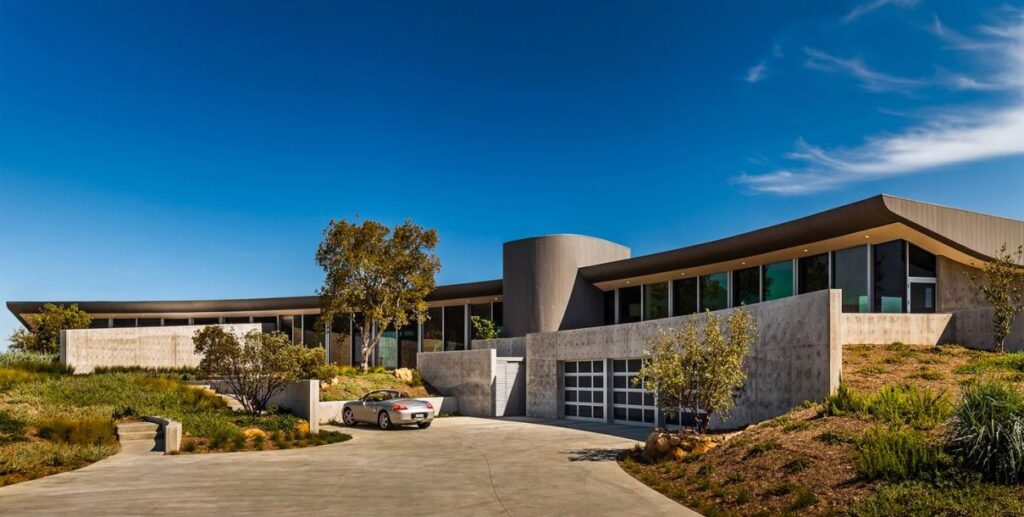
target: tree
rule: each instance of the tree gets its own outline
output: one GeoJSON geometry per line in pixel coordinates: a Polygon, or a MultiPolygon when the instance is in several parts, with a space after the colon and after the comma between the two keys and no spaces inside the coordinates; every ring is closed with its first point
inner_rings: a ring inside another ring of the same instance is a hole
{"type": "Polygon", "coordinates": [[[757,324],[753,317],[742,309],[735,309],[722,327],[722,318],[709,312],[705,314],[702,329],[697,315],[690,319],[679,328],[663,331],[651,341],[651,352],[645,352],[646,359],[634,383],[642,382],[645,389],[657,393],[657,404],[666,414],[677,414],[682,409],[694,416],[698,433],[706,432],[712,414],[717,414],[721,420],[726,421],[734,405],[734,396],[743,387],[747,374],[745,359],[757,336],[757,324]]]}
{"type": "Polygon", "coordinates": [[[75,304],[68,306],[45,303],[38,314],[33,314],[24,316],[29,329],[18,329],[9,338],[12,349],[53,354],[59,352],[61,330],[89,328],[93,319],[75,304]]]}
{"type": "Polygon", "coordinates": [[[271,398],[285,388],[287,384],[301,379],[313,377],[324,361],[321,351],[292,343],[289,337],[281,332],[263,333],[257,330],[250,331],[241,338],[219,326],[211,325],[198,330],[193,338],[195,352],[203,355],[198,368],[203,375],[222,378],[229,388],[229,395],[238,400],[246,411],[252,414],[259,414],[267,408],[271,398]]]}
{"type": "Polygon", "coordinates": [[[435,286],[434,276],[440,269],[440,261],[433,251],[439,240],[434,229],[427,230],[408,221],[391,229],[375,221],[365,221],[361,224],[331,220],[316,254],[316,261],[325,272],[324,284],[319,291],[322,301],[321,324],[329,325],[335,315],[351,312],[362,313],[361,346],[361,367],[365,372],[369,367],[369,358],[386,330],[390,328],[401,328],[411,321],[425,319],[427,308],[425,299],[435,286]]]}
{"type": "Polygon", "coordinates": [[[993,338],[996,351],[1001,352],[1005,351],[1005,342],[1011,331],[1014,319],[1024,308],[1024,246],[1019,246],[1015,252],[1009,251],[1006,243],[1003,244],[993,260],[986,263],[980,274],[967,273],[976,288],[980,291],[994,310],[993,317],[993,338]]]}
{"type": "Polygon", "coordinates": [[[494,324],[493,320],[477,316],[472,316],[471,321],[475,334],[474,338],[483,340],[500,338],[500,332],[494,324]]]}

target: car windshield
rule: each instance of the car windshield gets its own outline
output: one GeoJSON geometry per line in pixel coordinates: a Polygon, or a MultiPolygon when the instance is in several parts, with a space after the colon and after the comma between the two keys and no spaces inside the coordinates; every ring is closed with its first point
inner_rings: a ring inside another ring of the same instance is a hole
{"type": "Polygon", "coordinates": [[[365,398],[365,400],[370,401],[381,401],[400,398],[403,396],[400,392],[391,390],[383,390],[369,393],[365,398]]]}

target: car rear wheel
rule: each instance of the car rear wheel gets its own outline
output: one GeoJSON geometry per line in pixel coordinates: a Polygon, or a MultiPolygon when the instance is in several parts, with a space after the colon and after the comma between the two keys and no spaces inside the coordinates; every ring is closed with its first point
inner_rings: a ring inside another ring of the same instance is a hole
{"type": "Polygon", "coordinates": [[[392,425],[390,418],[386,411],[382,411],[378,417],[378,425],[381,430],[387,430],[391,429],[392,425]]]}
{"type": "Polygon", "coordinates": [[[417,424],[417,426],[421,429],[426,429],[430,427],[431,423],[432,422],[422,422],[417,424]]]}
{"type": "Polygon", "coordinates": [[[352,409],[346,408],[343,412],[343,421],[344,425],[349,426],[354,426],[358,423],[355,421],[354,416],[352,409]]]}

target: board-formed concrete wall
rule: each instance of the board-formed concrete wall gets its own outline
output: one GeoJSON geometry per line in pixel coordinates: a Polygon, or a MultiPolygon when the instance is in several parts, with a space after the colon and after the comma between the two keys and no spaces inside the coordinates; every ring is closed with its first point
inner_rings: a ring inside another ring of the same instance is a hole
{"type": "Polygon", "coordinates": [[[313,433],[318,433],[321,420],[319,415],[320,393],[320,381],[315,379],[296,381],[288,384],[282,391],[272,396],[270,400],[270,404],[286,410],[296,416],[307,420],[309,424],[309,430],[313,433]]]}
{"type": "Polygon", "coordinates": [[[444,395],[458,397],[459,414],[465,416],[494,417],[495,372],[496,368],[496,351],[492,349],[477,350],[440,352],[422,352],[417,354],[417,368],[423,380],[444,395]]]}
{"type": "MultiPolygon", "coordinates": [[[[968,347],[987,350],[993,349],[993,325],[992,321],[994,309],[990,307],[979,307],[954,311],[953,316],[955,330],[956,342],[968,347]]],[[[1005,343],[1006,349],[1012,352],[1024,351],[1024,315],[1018,315],[1015,319],[1011,328],[1011,332],[1005,343]]]]}
{"type": "MultiPolygon", "coordinates": [[[[712,419],[714,428],[739,427],[777,416],[806,400],[820,400],[837,388],[842,364],[842,350],[840,342],[841,291],[831,289],[757,304],[745,309],[757,319],[759,330],[758,338],[748,357],[749,370],[744,389],[729,420],[725,423],[712,419]]],[[[662,330],[680,326],[689,316],[635,323],[550,333],[527,335],[527,415],[540,418],[556,418],[560,416],[559,361],[642,357],[644,350],[649,350],[649,341],[662,330]]],[[[733,308],[714,313],[727,318],[733,308]]]]}
{"type": "Polygon", "coordinates": [[[526,351],[526,337],[512,337],[510,338],[503,338],[483,340],[472,340],[472,349],[492,349],[496,351],[498,357],[525,357],[526,351]]]}
{"type": "Polygon", "coordinates": [[[934,345],[956,341],[952,314],[873,314],[843,313],[841,319],[842,345],[859,344],[889,344],[897,341],[914,345],[934,345]]]}
{"type": "MultiPolygon", "coordinates": [[[[193,335],[205,326],[188,326],[145,327],[65,330],[61,332],[60,358],[62,363],[75,368],[76,373],[89,373],[98,367],[136,366],[150,368],[167,368],[196,367],[202,357],[194,352],[193,335]]],[[[242,335],[252,330],[261,331],[261,324],[227,324],[222,326],[229,332],[242,335]]]]}

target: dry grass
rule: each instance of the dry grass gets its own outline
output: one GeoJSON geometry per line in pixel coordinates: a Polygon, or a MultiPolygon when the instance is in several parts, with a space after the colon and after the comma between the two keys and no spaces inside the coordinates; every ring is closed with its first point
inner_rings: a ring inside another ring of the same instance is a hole
{"type": "Polygon", "coordinates": [[[338,382],[326,387],[321,390],[321,401],[341,401],[358,399],[370,391],[384,389],[400,391],[411,397],[423,397],[428,396],[427,390],[422,386],[413,386],[395,377],[392,373],[384,372],[371,372],[367,373],[357,373],[337,377],[338,382]]]}

